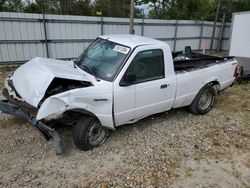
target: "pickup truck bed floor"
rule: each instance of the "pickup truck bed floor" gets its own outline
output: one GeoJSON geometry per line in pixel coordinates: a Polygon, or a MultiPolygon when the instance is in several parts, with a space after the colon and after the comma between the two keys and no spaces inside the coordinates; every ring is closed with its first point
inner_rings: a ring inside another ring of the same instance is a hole
{"type": "MultiPolygon", "coordinates": [[[[187,60],[178,60],[174,61],[174,68],[176,73],[179,73],[189,71],[196,69],[200,69],[205,68],[212,65],[217,64],[223,63],[227,61],[228,59],[232,59],[234,57],[228,56],[230,57],[226,57],[220,58],[222,57],[217,57],[201,54],[196,53],[192,52],[192,58],[187,60]]],[[[177,54],[173,54],[173,59],[176,55],[177,54]]]]}

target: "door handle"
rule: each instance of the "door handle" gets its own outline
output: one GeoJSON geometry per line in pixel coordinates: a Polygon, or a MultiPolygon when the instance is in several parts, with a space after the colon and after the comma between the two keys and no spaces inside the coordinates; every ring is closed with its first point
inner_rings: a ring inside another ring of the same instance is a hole
{"type": "Polygon", "coordinates": [[[164,84],[159,87],[162,89],[167,88],[169,85],[170,84],[164,84]]]}

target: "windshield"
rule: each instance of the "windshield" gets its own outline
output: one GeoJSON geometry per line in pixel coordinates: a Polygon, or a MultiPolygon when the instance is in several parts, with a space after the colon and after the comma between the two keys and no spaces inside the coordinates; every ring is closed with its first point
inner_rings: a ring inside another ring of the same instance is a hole
{"type": "Polygon", "coordinates": [[[104,39],[98,38],[79,56],[75,62],[80,68],[98,78],[109,81],[112,81],[118,70],[124,61],[130,50],[130,48],[110,41],[104,39]]]}

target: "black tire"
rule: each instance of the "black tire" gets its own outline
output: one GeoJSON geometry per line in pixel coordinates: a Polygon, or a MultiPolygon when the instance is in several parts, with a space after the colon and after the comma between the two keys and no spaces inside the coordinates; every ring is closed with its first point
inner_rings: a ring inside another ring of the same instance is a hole
{"type": "Polygon", "coordinates": [[[203,115],[209,112],[211,109],[213,105],[215,98],[216,93],[213,87],[209,85],[205,85],[199,92],[196,96],[195,98],[189,107],[190,112],[197,115],[203,115]],[[205,95],[209,96],[209,99],[206,104],[205,103],[203,107],[202,104],[201,106],[202,102],[201,100],[204,98],[201,98],[205,95]]]}
{"type": "Polygon", "coordinates": [[[99,121],[95,118],[94,117],[86,116],[87,117],[80,118],[76,124],[76,125],[74,128],[73,137],[74,135],[74,142],[77,147],[81,150],[86,151],[90,150],[103,144],[106,140],[108,136],[108,129],[102,126],[101,125],[99,121]],[[99,137],[97,134],[96,139],[92,134],[96,134],[94,132],[94,131],[98,131],[98,135],[100,130],[100,134],[99,137]]]}

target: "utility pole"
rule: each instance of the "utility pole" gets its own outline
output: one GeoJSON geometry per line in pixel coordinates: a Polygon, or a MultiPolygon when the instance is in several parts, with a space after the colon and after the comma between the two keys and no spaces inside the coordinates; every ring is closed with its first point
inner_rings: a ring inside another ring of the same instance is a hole
{"type": "Polygon", "coordinates": [[[49,58],[49,51],[48,47],[47,32],[46,26],[45,15],[45,11],[44,0],[42,2],[42,16],[43,20],[44,34],[45,43],[46,51],[46,57],[49,58]]]}
{"type": "Polygon", "coordinates": [[[134,24],[134,0],[131,0],[130,9],[130,19],[129,32],[130,34],[134,34],[134,26],[133,28],[134,24]]]}
{"type": "Polygon", "coordinates": [[[221,3],[221,0],[218,0],[217,8],[216,13],[216,14],[213,27],[212,35],[210,49],[211,51],[213,48],[214,38],[215,34],[216,26],[219,14],[220,7],[221,3]]]}
{"type": "Polygon", "coordinates": [[[225,21],[225,13],[223,13],[223,18],[222,19],[220,31],[219,35],[219,39],[217,45],[217,53],[221,51],[220,50],[222,39],[223,32],[225,21]]]}
{"type": "Polygon", "coordinates": [[[143,15],[142,16],[141,30],[141,34],[143,37],[144,33],[144,18],[145,20],[144,16],[145,18],[144,9],[141,9],[143,15]]]}

